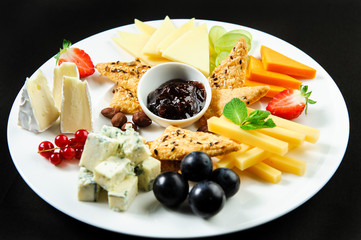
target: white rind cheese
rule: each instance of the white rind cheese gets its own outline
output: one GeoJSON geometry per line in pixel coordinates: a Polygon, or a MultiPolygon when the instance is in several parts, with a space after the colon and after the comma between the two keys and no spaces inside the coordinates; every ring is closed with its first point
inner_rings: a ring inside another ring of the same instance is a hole
{"type": "Polygon", "coordinates": [[[139,190],[146,191],[151,191],[153,188],[153,184],[156,177],[160,174],[161,170],[161,165],[160,161],[152,157],[149,157],[141,163],[136,166],[135,169],[135,173],[138,177],[138,186],[139,190]]]}
{"type": "Polygon", "coordinates": [[[89,92],[88,84],[86,80],[82,81],[79,78],[73,77],[64,76],[63,81],[63,90],[62,101],[61,106],[60,129],[62,133],[74,133],[80,129],[85,129],[89,131],[92,131],[91,100],[89,92]]]}
{"type": "Polygon", "coordinates": [[[43,74],[39,69],[31,78],[27,78],[22,90],[21,100],[19,108],[18,120],[18,124],[25,129],[34,132],[42,132],[49,128],[59,117],[59,112],[56,106],[52,95],[48,86],[47,80],[43,74]]]}
{"type": "Polygon", "coordinates": [[[131,164],[130,160],[126,158],[121,158],[112,156],[107,159],[96,166],[94,170],[94,176],[93,180],[98,184],[104,189],[108,191],[112,190],[112,189],[116,188],[117,184],[123,181],[127,175],[134,175],[134,168],[131,164]]]}
{"type": "Polygon", "coordinates": [[[109,208],[115,211],[123,211],[127,210],[132,202],[136,196],[138,192],[138,178],[134,175],[128,175],[127,177],[112,190],[108,192],[108,200],[109,208]]]}
{"type": "Polygon", "coordinates": [[[89,171],[85,168],[84,167],[80,167],[78,177],[78,200],[81,201],[94,202],[98,200],[100,190],[100,186],[93,180],[93,173],[89,171]]]}
{"type": "Polygon", "coordinates": [[[81,158],[79,164],[80,166],[84,167],[93,172],[97,165],[111,156],[119,156],[121,148],[119,141],[110,138],[99,134],[93,133],[89,133],[87,138],[81,158]]]}
{"type": "Polygon", "coordinates": [[[55,103],[59,110],[61,110],[62,93],[63,85],[63,80],[64,76],[74,77],[79,78],[79,73],[76,64],[71,62],[63,62],[60,66],[56,66],[54,69],[53,90],[53,98],[54,96],[55,103]]]}

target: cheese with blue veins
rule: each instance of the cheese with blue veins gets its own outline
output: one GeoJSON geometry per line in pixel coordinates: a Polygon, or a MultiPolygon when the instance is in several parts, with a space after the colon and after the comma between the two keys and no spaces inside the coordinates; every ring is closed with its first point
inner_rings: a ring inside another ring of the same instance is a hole
{"type": "Polygon", "coordinates": [[[100,186],[93,180],[93,173],[89,171],[85,168],[84,167],[80,167],[78,175],[78,200],[81,201],[94,202],[98,200],[100,190],[100,186]]]}
{"type": "Polygon", "coordinates": [[[134,168],[131,164],[130,160],[126,158],[122,158],[114,156],[112,156],[103,161],[94,168],[94,176],[93,180],[98,184],[104,189],[108,191],[115,189],[117,185],[123,181],[127,175],[134,175],[134,168]]]}
{"type": "Polygon", "coordinates": [[[89,133],[87,138],[81,158],[79,164],[80,166],[84,167],[93,172],[97,165],[111,156],[121,156],[121,145],[119,141],[115,139],[110,138],[100,134],[94,133],[89,133]]]}
{"type": "Polygon", "coordinates": [[[136,175],[138,176],[138,187],[140,190],[147,191],[151,191],[153,188],[153,184],[155,179],[160,173],[161,169],[161,165],[160,161],[152,157],[150,157],[145,160],[136,166],[134,170],[136,175]]]}
{"type": "Polygon", "coordinates": [[[127,175],[127,177],[112,190],[108,192],[108,200],[109,208],[115,211],[123,211],[127,210],[132,202],[136,196],[138,192],[138,179],[139,178],[134,175],[127,175]]]}

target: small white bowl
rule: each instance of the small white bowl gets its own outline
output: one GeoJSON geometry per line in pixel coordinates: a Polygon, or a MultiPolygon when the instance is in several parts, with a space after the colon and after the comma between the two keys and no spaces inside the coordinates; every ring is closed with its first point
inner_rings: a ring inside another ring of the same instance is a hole
{"type": "Polygon", "coordinates": [[[166,127],[170,125],[180,127],[186,127],[191,125],[200,119],[210,105],[212,94],[211,88],[206,77],[197,69],[189,65],[181,63],[173,62],[163,63],[151,68],[143,75],[138,84],[137,93],[139,102],[141,107],[147,116],[160,125],[166,127]],[[202,83],[204,86],[206,94],[206,99],[205,104],[202,110],[198,113],[191,117],[186,119],[176,120],[163,118],[156,115],[150,111],[147,107],[147,98],[148,94],[156,89],[161,85],[166,82],[175,79],[181,79],[191,81],[196,81],[202,83]]]}

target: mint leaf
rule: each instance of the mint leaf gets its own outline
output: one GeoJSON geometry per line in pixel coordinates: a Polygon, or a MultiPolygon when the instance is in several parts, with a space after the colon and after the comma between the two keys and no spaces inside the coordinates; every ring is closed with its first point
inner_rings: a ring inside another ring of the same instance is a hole
{"type": "Polygon", "coordinates": [[[238,98],[234,98],[226,104],[223,110],[223,115],[234,123],[240,126],[244,130],[253,130],[263,128],[272,128],[276,126],[272,119],[268,118],[270,111],[256,110],[252,111],[248,116],[247,112],[247,108],[245,103],[238,98]],[[266,117],[268,119],[265,121],[266,117]]]}
{"type": "Polygon", "coordinates": [[[229,119],[234,123],[238,125],[241,125],[247,116],[247,111],[246,104],[238,98],[234,98],[224,106],[223,113],[224,116],[229,119]]]}

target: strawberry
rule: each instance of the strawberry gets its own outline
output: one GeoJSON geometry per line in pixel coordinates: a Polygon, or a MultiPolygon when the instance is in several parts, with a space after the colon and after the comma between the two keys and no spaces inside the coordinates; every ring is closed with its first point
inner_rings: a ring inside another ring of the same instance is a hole
{"type": "Polygon", "coordinates": [[[86,77],[93,74],[95,71],[95,69],[90,57],[85,51],[78,48],[72,47],[71,46],[71,42],[67,40],[64,39],[63,43],[63,47],[55,57],[56,61],[57,60],[56,64],[59,65],[64,62],[71,62],[75,63],[78,69],[80,78],[86,77]]]}
{"type": "Polygon", "coordinates": [[[312,92],[307,92],[309,86],[300,86],[300,90],[294,89],[287,89],[282,91],[275,96],[268,104],[266,108],[271,114],[287,119],[292,119],[297,118],[304,110],[307,115],[307,110],[308,104],[314,104],[317,102],[310,99],[309,98],[312,92]]]}

